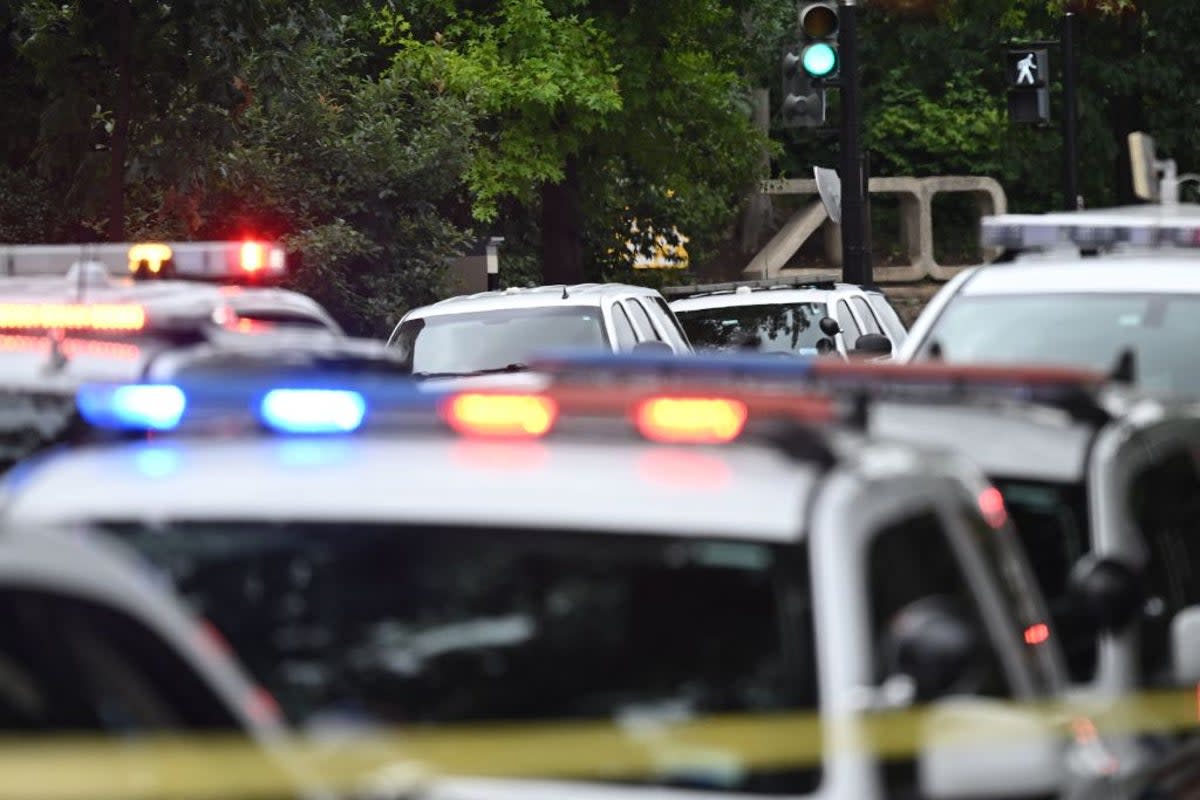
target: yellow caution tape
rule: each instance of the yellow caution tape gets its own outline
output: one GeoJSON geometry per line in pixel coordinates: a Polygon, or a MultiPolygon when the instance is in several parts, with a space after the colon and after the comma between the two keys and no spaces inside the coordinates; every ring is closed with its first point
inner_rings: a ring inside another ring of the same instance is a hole
{"type": "MultiPolygon", "coordinates": [[[[663,779],[813,766],[842,749],[863,750],[884,759],[910,756],[934,742],[965,748],[994,746],[1018,734],[1004,724],[964,726],[938,713],[945,707],[933,707],[864,714],[847,723],[825,725],[816,713],[711,716],[683,721],[517,723],[402,729],[379,734],[320,739],[293,737],[263,744],[228,736],[157,736],[144,738],[50,737],[0,740],[0,800],[217,800],[247,800],[294,795],[301,785],[338,791],[361,791],[375,783],[397,789],[442,776],[600,780],[663,779]]],[[[1190,692],[1153,692],[1111,702],[1014,704],[995,703],[996,708],[1028,714],[1062,737],[1085,741],[1104,736],[1178,732],[1198,727],[1196,696],[1190,692]]]]}

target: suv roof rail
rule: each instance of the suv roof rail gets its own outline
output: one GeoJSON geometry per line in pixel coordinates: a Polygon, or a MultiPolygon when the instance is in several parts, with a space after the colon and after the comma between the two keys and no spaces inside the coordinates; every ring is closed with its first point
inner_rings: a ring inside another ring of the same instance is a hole
{"type": "Polygon", "coordinates": [[[842,279],[841,274],[836,272],[814,274],[810,276],[800,276],[684,286],[663,287],[662,292],[666,297],[681,297],[732,292],[744,287],[750,290],[780,288],[831,288],[842,279]]]}

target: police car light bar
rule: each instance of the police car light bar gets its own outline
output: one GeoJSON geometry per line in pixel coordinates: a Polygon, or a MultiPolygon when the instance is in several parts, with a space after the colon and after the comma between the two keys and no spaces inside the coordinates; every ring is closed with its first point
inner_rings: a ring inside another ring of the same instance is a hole
{"type": "Polygon", "coordinates": [[[98,263],[112,276],[131,275],[138,278],[174,278],[234,283],[263,281],[283,276],[286,271],[286,252],[280,244],[256,240],[221,242],[157,242],[55,245],[0,245],[0,275],[29,277],[68,275],[75,264],[98,263]]]}
{"type": "Polygon", "coordinates": [[[986,217],[981,220],[981,246],[1014,250],[1042,250],[1068,246],[1083,249],[1108,249],[1119,246],[1146,247],[1200,247],[1200,205],[1154,206],[1149,205],[1097,210],[1040,214],[1010,214],[986,217]]]}
{"type": "Polygon", "coordinates": [[[549,376],[552,389],[559,391],[570,386],[586,387],[594,391],[597,384],[603,384],[607,393],[620,386],[665,387],[703,386],[709,391],[722,388],[734,396],[743,391],[777,390],[783,387],[837,396],[853,394],[864,400],[890,400],[935,403],[1007,400],[1056,406],[1082,416],[1100,416],[1103,412],[1094,393],[1105,384],[1108,376],[1075,368],[984,366],[847,362],[833,359],[785,358],[750,355],[581,354],[555,356],[531,360],[531,369],[549,376]]]}
{"type": "Polygon", "coordinates": [[[45,330],[138,331],[146,326],[146,314],[143,306],[130,304],[61,304],[22,303],[0,303],[0,329],[45,330]]]}

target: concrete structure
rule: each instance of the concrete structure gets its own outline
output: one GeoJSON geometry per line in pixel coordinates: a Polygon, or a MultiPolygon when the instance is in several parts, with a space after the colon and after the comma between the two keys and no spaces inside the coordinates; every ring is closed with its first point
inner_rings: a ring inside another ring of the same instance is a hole
{"type": "MultiPolygon", "coordinates": [[[[875,280],[890,282],[908,282],[929,278],[947,280],[967,265],[941,265],[934,259],[933,200],[936,195],[946,193],[966,193],[974,197],[981,215],[1004,214],[1007,210],[1007,198],[1000,184],[992,178],[968,176],[942,176],[922,178],[872,178],[869,182],[869,193],[898,195],[900,203],[901,236],[909,263],[899,266],[874,266],[875,280]]],[[[822,202],[816,200],[795,213],[754,257],[742,272],[745,278],[769,278],[789,275],[783,268],[809,237],[824,226],[826,254],[831,265],[841,265],[840,228],[830,220],[822,202]]],[[[780,179],[763,181],[761,195],[818,195],[816,180],[780,179]]],[[[984,258],[989,261],[998,254],[994,251],[984,250],[984,258]]]]}

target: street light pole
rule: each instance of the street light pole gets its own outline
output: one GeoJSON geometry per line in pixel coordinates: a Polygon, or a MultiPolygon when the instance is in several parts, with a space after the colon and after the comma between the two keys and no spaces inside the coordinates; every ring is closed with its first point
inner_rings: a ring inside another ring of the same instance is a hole
{"type": "Polygon", "coordinates": [[[1064,148],[1064,205],[1067,210],[1076,210],[1080,205],[1078,167],[1077,120],[1078,110],[1077,87],[1078,74],[1076,40],[1078,28],[1078,18],[1075,12],[1066,10],[1062,22],[1061,42],[1063,61],[1063,103],[1062,128],[1064,148]]]}
{"type": "Polygon", "coordinates": [[[839,55],[841,62],[839,82],[841,93],[841,135],[840,172],[842,196],[842,229],[843,279],[848,283],[870,285],[873,279],[869,256],[870,250],[864,199],[866,190],[862,154],[859,62],[857,35],[858,0],[839,0],[839,55]]]}

